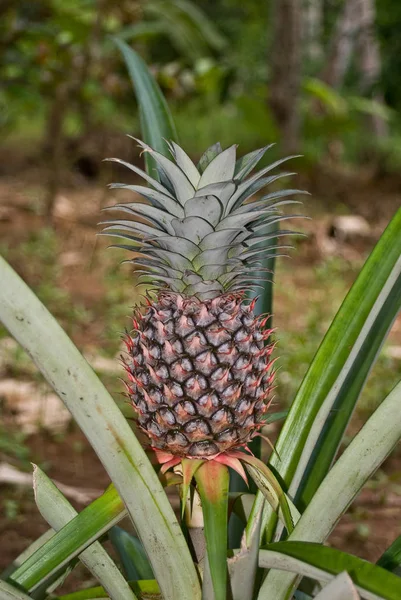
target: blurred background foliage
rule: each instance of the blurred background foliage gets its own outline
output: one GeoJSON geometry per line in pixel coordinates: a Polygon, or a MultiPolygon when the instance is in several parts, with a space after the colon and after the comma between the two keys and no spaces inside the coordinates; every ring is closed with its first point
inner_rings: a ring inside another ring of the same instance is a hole
{"type": "Polygon", "coordinates": [[[66,157],[67,139],[79,140],[75,148],[89,135],[102,129],[133,133],[135,123],[132,93],[124,66],[111,38],[117,35],[138,50],[150,65],[168,99],[177,123],[182,143],[194,153],[217,138],[228,145],[235,127],[235,137],[243,151],[269,140],[280,141],[284,149],[302,151],[306,161],[314,163],[328,156],[346,162],[357,163],[375,157],[383,168],[398,168],[401,161],[401,123],[399,119],[401,79],[401,6],[398,0],[339,0],[246,0],[221,0],[217,2],[209,0],[123,0],[117,3],[110,0],[44,0],[15,2],[3,0],[0,4],[0,127],[2,136],[32,137],[51,159],[53,170],[66,157]]]}

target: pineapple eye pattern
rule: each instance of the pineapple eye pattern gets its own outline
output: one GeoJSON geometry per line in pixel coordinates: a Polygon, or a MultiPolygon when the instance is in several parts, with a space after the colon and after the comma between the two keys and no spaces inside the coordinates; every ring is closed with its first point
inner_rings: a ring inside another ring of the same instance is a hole
{"type": "Polygon", "coordinates": [[[271,357],[272,345],[264,345],[264,340],[271,332],[261,326],[261,320],[254,316],[252,303],[244,302],[242,294],[205,301],[161,291],[156,302],[148,308],[139,322],[134,336],[127,334],[126,345],[130,360],[126,360],[125,364],[132,383],[128,387],[130,400],[137,411],[140,426],[150,438],[153,447],[183,457],[208,457],[247,444],[261,426],[273,380],[273,373],[271,357]],[[216,349],[214,343],[206,341],[199,346],[197,355],[193,351],[196,334],[201,333],[204,340],[209,340],[208,329],[213,328],[218,324],[224,341],[229,336],[229,342],[225,341],[216,349]],[[165,340],[159,340],[157,334],[159,316],[168,304],[171,326],[165,340]],[[206,310],[213,320],[199,332],[196,327],[197,315],[206,310]],[[184,315],[194,323],[190,332],[182,336],[180,324],[184,315]],[[219,319],[221,312],[226,310],[234,318],[225,320],[227,326],[222,326],[219,319]],[[149,336],[149,329],[153,329],[153,336],[149,336]],[[231,304],[227,310],[228,298],[231,304]],[[252,350],[250,354],[250,339],[252,350]]]}

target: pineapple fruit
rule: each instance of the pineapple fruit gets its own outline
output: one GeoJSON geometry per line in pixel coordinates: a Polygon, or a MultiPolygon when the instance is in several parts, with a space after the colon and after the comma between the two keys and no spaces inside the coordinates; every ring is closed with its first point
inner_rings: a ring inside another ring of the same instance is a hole
{"type": "Polygon", "coordinates": [[[150,152],[156,165],[159,182],[133,165],[112,158],[143,177],[152,186],[113,184],[112,187],[125,187],[141,195],[147,202],[138,201],[113,207],[131,218],[106,222],[105,233],[127,239],[127,243],[121,246],[136,253],[133,261],[140,272],[140,281],[150,283],[146,306],[135,311],[132,331],[126,336],[127,356],[124,361],[128,377],[127,390],[138,417],[139,425],[150,439],[152,447],[163,457],[160,461],[175,464],[183,458],[212,459],[233,455],[257,435],[267,409],[273,378],[272,344],[266,343],[271,331],[266,328],[267,319],[254,315],[255,301],[247,300],[247,292],[266,278],[259,260],[269,253],[267,228],[285,217],[278,210],[279,205],[291,202],[285,198],[298,190],[277,191],[249,201],[253,195],[270,183],[288,174],[270,175],[272,170],[287,159],[282,159],[247,178],[268,148],[257,150],[237,160],[236,145],[224,150],[217,144],[206,151],[197,166],[175,142],[168,143],[173,161],[139,142],[144,151],[150,152]]]}

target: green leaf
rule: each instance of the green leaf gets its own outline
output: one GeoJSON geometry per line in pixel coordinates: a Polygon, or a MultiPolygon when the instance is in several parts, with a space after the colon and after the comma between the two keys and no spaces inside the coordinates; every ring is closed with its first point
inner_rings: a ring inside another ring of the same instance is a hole
{"type": "MultiPolygon", "coordinates": [[[[158,584],[155,580],[142,580],[140,581],[128,581],[129,584],[138,597],[145,599],[150,598],[153,600],[162,600],[162,598],[158,584]]],[[[57,597],[53,600],[81,600],[104,599],[108,600],[105,590],[100,585],[95,587],[86,589],[57,597]]]]}
{"type": "MultiPolygon", "coordinates": [[[[166,140],[171,140],[178,141],[175,126],[167,103],[159,87],[142,58],[131,48],[124,42],[115,36],[114,40],[121,52],[126,63],[136,96],[138,102],[141,128],[141,134],[144,141],[155,150],[168,157],[170,154],[166,140]]],[[[153,174],[155,164],[149,153],[145,153],[145,163],[148,174],[153,174]]]]}
{"type": "MultiPolygon", "coordinates": [[[[275,267],[276,257],[275,258],[276,251],[272,250],[269,254],[269,258],[264,258],[261,265],[263,269],[268,269],[268,275],[270,280],[264,283],[263,290],[261,294],[254,293],[252,296],[257,296],[257,300],[255,310],[255,314],[259,315],[263,314],[272,315],[273,311],[273,280],[275,267]]],[[[266,227],[262,232],[261,235],[269,236],[268,246],[266,241],[256,245],[255,245],[254,249],[275,246],[277,244],[278,238],[271,237],[272,234],[279,232],[280,226],[279,222],[278,222],[266,227]]],[[[270,317],[268,324],[271,329],[272,326],[272,318],[270,317]]],[[[257,271],[253,274],[257,276],[259,272],[257,271]]],[[[261,274],[267,271],[260,271],[261,274]]]]}
{"type": "Polygon", "coordinates": [[[342,117],[346,115],[348,111],[347,103],[343,96],[340,94],[330,86],[319,79],[313,78],[309,78],[304,81],[303,89],[312,96],[318,99],[331,115],[342,117]]]}
{"type": "MultiPolygon", "coordinates": [[[[291,509],[289,504],[289,500],[286,495],[277,479],[269,468],[260,460],[253,456],[244,455],[240,460],[244,461],[249,472],[258,487],[269,503],[273,510],[278,512],[289,533],[293,532],[294,524],[294,516],[297,521],[300,515],[295,506],[291,509]]],[[[251,521],[246,528],[252,527],[251,521]]]]}
{"type": "MultiPolygon", "coordinates": [[[[136,596],[132,591],[116,565],[99,542],[95,542],[80,554],[79,559],[103,586],[112,600],[135,600],[136,596]]],[[[39,467],[34,466],[34,475],[33,480],[36,503],[43,518],[57,531],[77,516],[77,512],[54,484],[39,467]]]]}
{"type": "MultiPolygon", "coordinates": [[[[401,596],[401,579],[379,567],[369,562],[347,553],[315,543],[299,542],[281,542],[270,544],[266,549],[262,549],[259,554],[259,563],[261,567],[279,569],[292,572],[324,582],[330,581],[332,577],[344,571],[348,573],[358,590],[365,598],[389,600],[398,600],[401,596]]],[[[269,596],[275,599],[279,596],[269,596]]]]}
{"type": "Polygon", "coordinates": [[[268,411],[264,417],[264,421],[266,425],[271,424],[275,422],[283,420],[287,417],[289,410],[284,410],[286,411],[282,411],[274,413],[269,413],[268,411]]]}
{"type": "Polygon", "coordinates": [[[204,152],[199,161],[197,167],[198,170],[202,175],[211,162],[222,152],[222,148],[220,142],[217,142],[210,147],[204,152]]]}
{"type": "MultiPolygon", "coordinates": [[[[346,510],[363,486],[394,448],[401,438],[401,421],[399,417],[401,398],[401,381],[379,406],[352,441],[324,479],[314,496],[289,537],[289,541],[302,541],[323,543],[335,526],[341,516],[346,510]]],[[[287,599],[296,579],[293,575],[271,570],[268,574],[260,591],[259,600],[269,600],[273,597],[277,600],[287,599]]]]}
{"type": "Polygon", "coordinates": [[[165,34],[169,36],[171,43],[179,53],[193,62],[204,58],[210,54],[211,49],[220,50],[225,46],[226,42],[213,23],[202,10],[191,1],[185,0],[148,0],[143,6],[144,13],[150,17],[154,22],[163,24],[165,34]]]}
{"type": "Polygon", "coordinates": [[[195,477],[201,499],[208,561],[215,596],[215,600],[226,600],[227,574],[227,524],[229,473],[227,467],[215,461],[206,461],[196,470],[195,477]]]}
{"type": "Polygon", "coordinates": [[[42,580],[55,572],[61,567],[67,564],[72,558],[80,553],[126,515],[126,509],[115,488],[111,485],[102,496],[95,500],[40,547],[20,566],[12,574],[9,580],[29,590],[35,588],[42,580]]]}
{"type": "Polygon", "coordinates": [[[196,3],[186,0],[174,0],[174,5],[187,15],[210,46],[212,48],[216,50],[222,50],[227,44],[226,40],[215,26],[212,20],[207,17],[206,13],[199,8],[196,3]]]}
{"type": "Polygon", "coordinates": [[[377,561],[377,565],[381,567],[390,571],[393,571],[398,568],[401,564],[401,534],[387,549],[377,561]]]}
{"type": "Polygon", "coordinates": [[[135,580],[153,579],[154,575],[148,558],[139,539],[119,527],[115,526],[109,531],[109,538],[113,545],[121,561],[126,577],[130,580],[135,580]]]}
{"type": "Polygon", "coordinates": [[[157,36],[166,32],[166,28],[163,23],[159,23],[155,21],[153,22],[142,22],[136,23],[132,25],[126,26],[119,30],[119,39],[127,42],[135,40],[139,38],[149,38],[157,36]]]}
{"type": "Polygon", "coordinates": [[[64,402],[90,442],[109,474],[125,504],[151,562],[157,579],[166,599],[200,598],[199,580],[185,540],[168,499],[150,462],[123,415],[94,372],[59,325],[33,293],[4,260],[0,257],[0,318],[6,327],[33,359],[47,380],[64,402]]]}
{"type": "MultiPolygon", "coordinates": [[[[401,208],[389,224],[370,256],[339,310],[310,367],[292,404],[276,445],[277,453],[271,457],[270,465],[276,470],[300,509],[307,505],[326,474],[334,458],[360,393],[385,337],[401,306],[401,208]]],[[[267,539],[271,539],[276,518],[267,512],[268,524],[267,539]]],[[[261,506],[261,498],[256,500],[261,506]]]]}

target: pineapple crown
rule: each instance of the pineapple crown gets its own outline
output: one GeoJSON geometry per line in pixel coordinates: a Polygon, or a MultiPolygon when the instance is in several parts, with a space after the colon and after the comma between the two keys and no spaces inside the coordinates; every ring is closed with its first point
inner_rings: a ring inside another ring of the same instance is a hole
{"type": "Polygon", "coordinates": [[[155,162],[159,181],[153,178],[136,166],[115,158],[107,159],[124,165],[147,181],[150,187],[112,183],[110,188],[124,188],[135,192],[147,200],[145,205],[140,197],[132,203],[115,205],[104,210],[117,210],[128,214],[130,218],[103,222],[106,226],[101,233],[125,239],[127,243],[114,245],[137,253],[132,262],[139,266],[139,283],[150,280],[157,290],[165,289],[177,293],[196,297],[204,301],[228,292],[238,293],[259,286],[267,278],[260,260],[277,250],[277,237],[296,232],[278,230],[277,222],[290,217],[279,212],[282,205],[300,203],[288,197],[305,192],[293,189],[277,190],[250,201],[251,197],[268,185],[292,173],[269,175],[271,171],[295,155],[278,160],[246,179],[266,152],[273,144],[254,151],[236,160],[236,144],[223,151],[219,143],[207,149],[196,166],[182,148],[174,142],[167,142],[173,161],[167,158],[141,141],[136,140],[143,150],[150,153],[155,162]]]}

